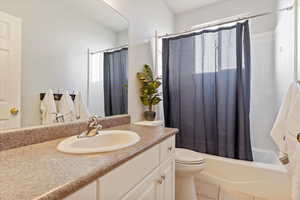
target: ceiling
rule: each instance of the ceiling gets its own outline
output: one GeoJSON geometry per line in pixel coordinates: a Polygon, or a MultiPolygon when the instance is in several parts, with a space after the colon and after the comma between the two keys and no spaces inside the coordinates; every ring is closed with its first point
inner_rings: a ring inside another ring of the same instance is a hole
{"type": "Polygon", "coordinates": [[[168,5],[172,11],[176,14],[177,14],[191,10],[195,9],[212,4],[224,1],[226,0],[164,0],[168,5]]]}
{"type": "Polygon", "coordinates": [[[113,9],[106,3],[104,1],[98,0],[60,0],[61,3],[63,3],[69,8],[73,9],[73,10],[82,14],[91,19],[96,21],[101,24],[111,29],[116,32],[125,31],[128,27],[128,23],[126,19],[113,9]]]}

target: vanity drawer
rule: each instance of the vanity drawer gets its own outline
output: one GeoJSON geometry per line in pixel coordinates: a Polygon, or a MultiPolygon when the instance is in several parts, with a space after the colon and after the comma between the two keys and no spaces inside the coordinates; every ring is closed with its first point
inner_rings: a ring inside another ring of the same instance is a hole
{"type": "Polygon", "coordinates": [[[175,136],[173,136],[169,138],[164,141],[160,144],[160,161],[161,163],[168,159],[170,157],[174,155],[175,153],[175,136]]]}
{"type": "Polygon", "coordinates": [[[159,145],[157,145],[143,153],[128,161],[122,165],[116,168],[112,171],[99,179],[99,200],[117,200],[122,198],[126,193],[132,189],[157,167],[159,166],[159,145]]]}

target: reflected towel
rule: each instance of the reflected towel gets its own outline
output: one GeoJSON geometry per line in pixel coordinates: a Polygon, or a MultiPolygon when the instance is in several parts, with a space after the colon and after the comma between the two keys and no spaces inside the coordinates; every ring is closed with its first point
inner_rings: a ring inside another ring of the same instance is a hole
{"type": "Polygon", "coordinates": [[[53,92],[50,88],[46,93],[43,100],[41,102],[40,108],[41,112],[42,124],[44,125],[56,123],[56,118],[57,110],[54,98],[53,92]]]}
{"type": "Polygon", "coordinates": [[[62,97],[58,104],[58,109],[59,113],[63,115],[64,121],[65,122],[69,122],[74,121],[76,120],[75,109],[74,103],[70,95],[69,95],[67,91],[62,97]]]}
{"type": "Polygon", "coordinates": [[[79,119],[81,120],[85,120],[89,118],[91,116],[88,110],[86,105],[84,103],[80,92],[76,95],[74,103],[75,107],[76,119],[79,120],[79,119]]]}

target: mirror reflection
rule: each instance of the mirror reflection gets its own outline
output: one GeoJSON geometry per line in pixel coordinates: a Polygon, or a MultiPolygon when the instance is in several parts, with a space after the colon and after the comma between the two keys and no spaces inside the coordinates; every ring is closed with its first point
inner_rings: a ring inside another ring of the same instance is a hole
{"type": "Polygon", "coordinates": [[[86,119],[92,115],[109,116],[127,113],[128,63],[128,21],[103,1],[95,0],[48,0],[44,1],[32,0],[23,1],[19,0],[0,0],[0,108],[0,130],[7,129],[40,125],[45,125],[86,119]]]}

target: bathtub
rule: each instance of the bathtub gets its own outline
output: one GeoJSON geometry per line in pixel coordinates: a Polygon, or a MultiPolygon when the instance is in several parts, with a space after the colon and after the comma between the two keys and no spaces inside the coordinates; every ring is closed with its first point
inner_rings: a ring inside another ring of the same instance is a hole
{"type": "Polygon", "coordinates": [[[266,150],[258,148],[253,148],[253,158],[255,162],[259,162],[263,163],[274,164],[280,165],[280,163],[277,156],[276,152],[270,150],[266,150]]]}
{"type": "Polygon", "coordinates": [[[202,198],[198,199],[206,199],[221,200],[225,199],[240,200],[289,200],[290,192],[289,177],[288,179],[287,171],[282,165],[268,164],[263,163],[242,161],[225,158],[204,154],[203,155],[206,159],[207,164],[204,170],[196,176],[197,191],[202,198]],[[222,191],[231,192],[244,197],[232,198],[227,197],[225,198],[220,198],[220,194],[222,191]]]}

